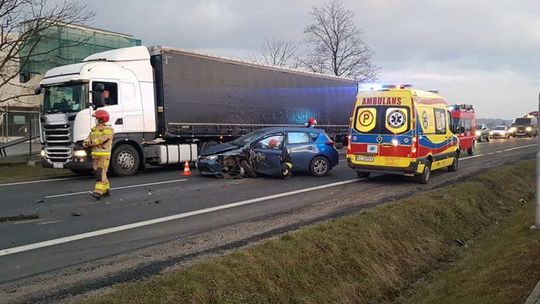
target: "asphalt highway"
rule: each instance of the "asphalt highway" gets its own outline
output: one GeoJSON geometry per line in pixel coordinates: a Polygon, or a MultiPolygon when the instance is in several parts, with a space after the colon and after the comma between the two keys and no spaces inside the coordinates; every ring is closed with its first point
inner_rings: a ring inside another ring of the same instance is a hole
{"type": "MultiPolygon", "coordinates": [[[[319,202],[368,191],[375,187],[380,191],[390,191],[398,184],[416,191],[423,189],[405,177],[391,177],[392,182],[387,184],[388,176],[376,176],[367,180],[357,178],[355,172],[348,168],[343,156],[340,165],[334,168],[328,177],[317,178],[306,175],[295,175],[289,180],[263,178],[253,179],[216,179],[197,176],[195,168],[191,177],[182,176],[183,167],[153,168],[130,177],[111,177],[112,197],[95,202],[88,193],[93,188],[93,179],[89,177],[75,177],[17,183],[0,184],[0,218],[8,216],[29,215],[40,216],[36,219],[5,222],[0,223],[0,285],[82,263],[104,258],[222,227],[255,218],[278,213],[319,202]]],[[[477,145],[476,155],[472,157],[463,156],[458,172],[466,173],[468,168],[486,168],[523,158],[533,158],[536,151],[536,139],[521,139],[497,140],[477,145]]],[[[432,182],[444,179],[453,174],[445,171],[433,173],[432,182]]]]}

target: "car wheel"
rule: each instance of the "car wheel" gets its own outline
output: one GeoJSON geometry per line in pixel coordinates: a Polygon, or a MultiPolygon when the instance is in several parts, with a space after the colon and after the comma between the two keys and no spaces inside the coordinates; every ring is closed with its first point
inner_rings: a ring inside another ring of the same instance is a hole
{"type": "Polygon", "coordinates": [[[123,144],[114,149],[111,159],[111,166],[113,173],[119,176],[125,176],[134,175],[138,170],[140,162],[140,157],[138,151],[132,146],[128,144],[123,144]]]}
{"type": "Polygon", "coordinates": [[[452,165],[448,167],[447,168],[448,171],[453,172],[457,171],[459,163],[459,152],[456,152],[456,156],[455,154],[452,165]]]}
{"type": "Polygon", "coordinates": [[[356,172],[359,179],[360,178],[368,178],[370,176],[370,172],[366,172],[358,171],[356,172]]]}
{"type": "Polygon", "coordinates": [[[331,166],[329,161],[326,157],[322,156],[317,156],[311,161],[310,168],[310,173],[314,176],[320,177],[328,174],[330,170],[331,166]]]}
{"type": "Polygon", "coordinates": [[[426,163],[423,171],[422,174],[418,175],[416,178],[417,181],[422,184],[427,184],[429,180],[431,173],[431,161],[428,160],[426,163]]]}

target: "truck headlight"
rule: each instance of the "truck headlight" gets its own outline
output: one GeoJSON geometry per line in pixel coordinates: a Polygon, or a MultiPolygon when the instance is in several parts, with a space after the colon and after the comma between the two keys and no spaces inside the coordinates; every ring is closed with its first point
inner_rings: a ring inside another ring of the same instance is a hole
{"type": "Polygon", "coordinates": [[[85,150],[74,150],[74,156],[79,158],[83,158],[87,156],[87,154],[85,150]]]}
{"type": "Polygon", "coordinates": [[[526,131],[528,132],[532,131],[532,128],[530,127],[526,127],[526,131]]]}
{"type": "Polygon", "coordinates": [[[477,130],[475,133],[476,136],[479,136],[483,133],[479,130],[477,130]]]}
{"type": "Polygon", "coordinates": [[[490,131],[489,134],[492,135],[495,133],[492,131],[490,131]]]}
{"type": "Polygon", "coordinates": [[[40,155],[42,156],[40,157],[45,157],[46,155],[46,154],[45,150],[41,150],[40,155]]]}
{"type": "Polygon", "coordinates": [[[513,133],[514,131],[515,133],[516,129],[515,127],[511,127],[509,130],[509,132],[513,133]]]}

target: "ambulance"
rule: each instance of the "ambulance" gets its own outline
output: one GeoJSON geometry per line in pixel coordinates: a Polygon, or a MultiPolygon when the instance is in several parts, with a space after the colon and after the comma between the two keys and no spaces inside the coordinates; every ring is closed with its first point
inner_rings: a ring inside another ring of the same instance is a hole
{"type": "Polygon", "coordinates": [[[451,171],[457,171],[459,159],[459,139],[451,132],[451,117],[446,100],[442,96],[431,92],[413,89],[408,85],[386,85],[373,90],[359,91],[351,119],[347,158],[348,166],[357,172],[358,177],[363,178],[369,177],[370,173],[386,173],[413,176],[419,182],[424,184],[428,182],[433,170],[444,169],[451,171]]]}

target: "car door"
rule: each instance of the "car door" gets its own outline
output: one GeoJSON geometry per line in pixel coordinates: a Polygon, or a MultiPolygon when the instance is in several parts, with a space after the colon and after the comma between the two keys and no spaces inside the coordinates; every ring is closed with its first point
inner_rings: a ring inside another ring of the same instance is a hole
{"type": "Polygon", "coordinates": [[[255,153],[255,171],[259,174],[267,175],[272,176],[280,176],[281,172],[281,159],[285,137],[284,133],[277,133],[275,134],[267,135],[255,143],[253,149],[255,153]]]}
{"type": "Polygon", "coordinates": [[[288,131],[287,136],[286,147],[289,151],[293,166],[293,170],[298,169],[307,170],[311,161],[318,153],[317,147],[313,144],[312,137],[308,132],[296,131],[288,131]]]}

